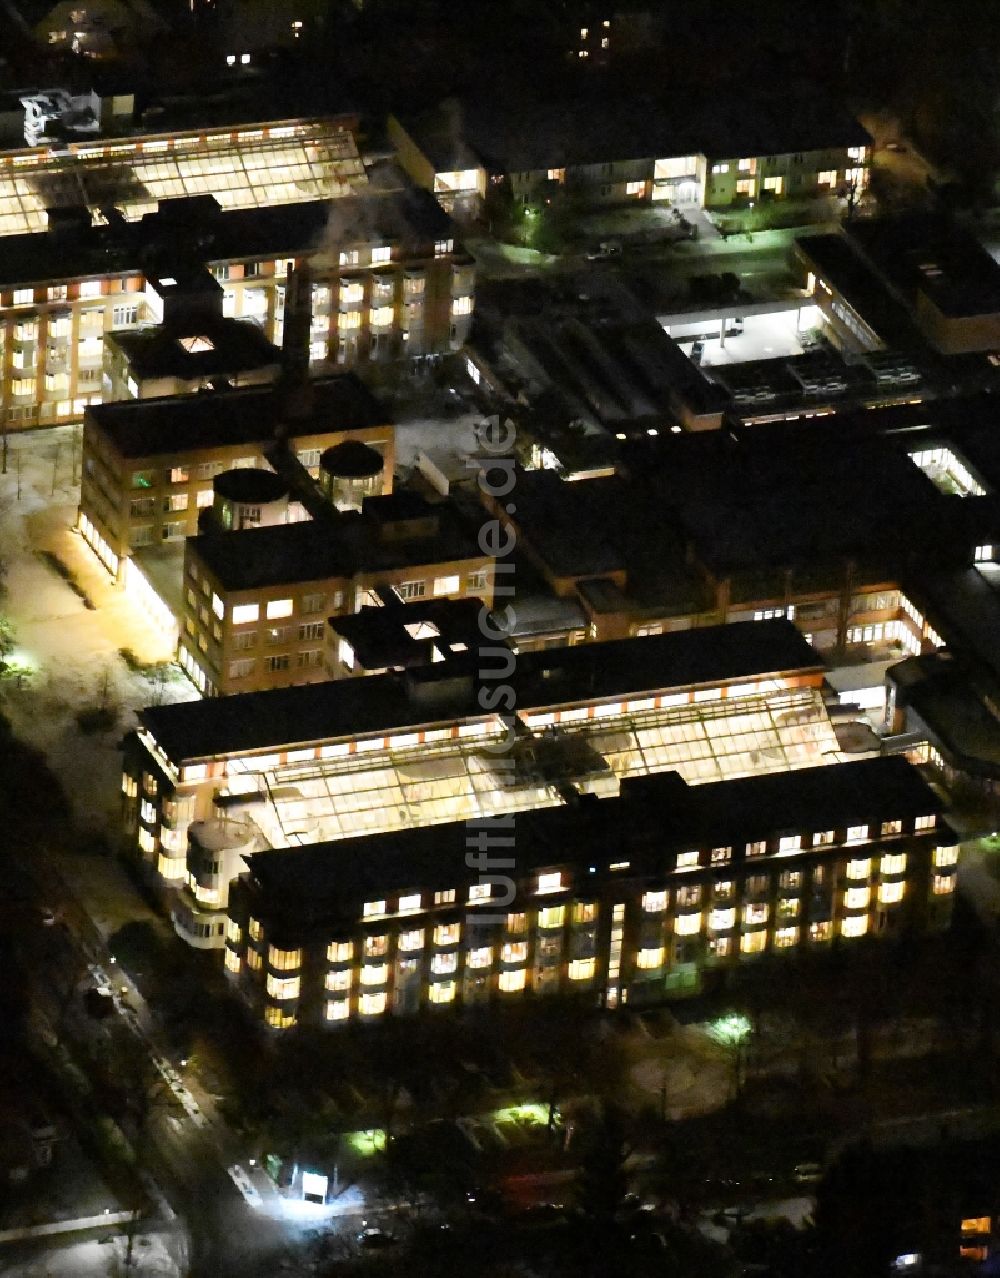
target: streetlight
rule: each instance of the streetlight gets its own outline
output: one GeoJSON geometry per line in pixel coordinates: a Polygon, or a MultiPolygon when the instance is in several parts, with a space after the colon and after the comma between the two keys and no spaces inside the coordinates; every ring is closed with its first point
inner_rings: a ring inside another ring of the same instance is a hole
{"type": "Polygon", "coordinates": [[[752,1023],[746,1016],[738,1013],[730,1013],[710,1023],[707,1029],[708,1034],[716,1041],[730,1048],[733,1054],[734,1078],[734,1090],[736,1099],[741,1095],[743,1079],[742,1075],[745,1062],[745,1052],[744,1045],[748,1040],[752,1031],[752,1023]]]}

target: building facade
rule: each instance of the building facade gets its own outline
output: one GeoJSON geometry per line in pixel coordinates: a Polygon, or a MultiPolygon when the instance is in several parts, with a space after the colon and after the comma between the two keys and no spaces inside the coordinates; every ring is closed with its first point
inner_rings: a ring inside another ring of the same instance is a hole
{"type": "Polygon", "coordinates": [[[477,1005],[528,996],[580,995],[596,1006],[644,1006],[673,993],[696,991],[711,970],[871,937],[937,930],[949,921],[958,851],[933,792],[904,760],[874,760],[687,788],[673,772],[625,783],[621,795],[528,814],[472,833],[516,847],[514,878],[470,872],[470,829],[458,824],[247,857],[249,867],[230,891],[224,963],[235,987],[267,1025],[278,1030],[302,1024],[333,1026],[438,1008],[477,1005]]]}
{"type": "MultiPolygon", "coordinates": [[[[223,814],[252,823],[258,848],[277,848],[560,805],[567,786],[594,793],[616,793],[622,778],[675,768],[691,783],[815,765],[843,757],[824,702],[824,671],[815,653],[786,620],[719,627],[646,639],[516,654],[489,645],[482,660],[511,686],[516,712],[512,726],[491,709],[499,689],[477,675],[479,662],[446,661],[400,672],[147,709],[125,746],[123,822],[127,840],[142,865],[163,890],[187,885],[189,824],[223,814]],[[511,763],[496,758],[497,746],[509,741],[511,763]]],[[[183,893],[174,903],[175,926],[184,938],[218,945],[229,882],[213,882],[210,895],[183,893]]]]}
{"type": "MultiPolygon", "coordinates": [[[[179,660],[204,695],[219,696],[324,680],[331,676],[324,655],[327,617],[356,613],[367,604],[377,604],[382,590],[399,599],[477,599],[487,608],[492,607],[494,560],[460,529],[450,507],[429,507],[419,519],[382,521],[376,512],[382,499],[366,499],[364,511],[256,530],[209,534],[189,539],[185,548],[185,583],[179,660]]],[[[337,655],[346,666],[351,660],[345,640],[337,655]]]]}
{"type": "Polygon", "coordinates": [[[212,272],[222,291],[222,315],[255,322],[269,342],[282,345],[285,295],[291,269],[307,264],[312,268],[310,362],[345,367],[372,361],[439,355],[461,347],[470,328],[474,301],[474,262],[456,242],[453,224],[432,197],[417,189],[370,189],[347,124],[335,121],[310,132],[300,125],[267,125],[255,131],[260,145],[234,143],[232,131],[134,140],[119,145],[122,155],[114,166],[111,143],[96,145],[89,159],[81,150],[72,171],[78,203],[46,212],[29,200],[30,179],[41,159],[33,152],[0,155],[0,387],[8,430],[75,421],[112,392],[103,384],[105,334],[162,323],[163,299],[154,264],[182,250],[212,272]],[[142,177],[154,199],[135,204],[129,176],[142,177]],[[301,155],[297,160],[283,149],[285,131],[301,155]],[[109,222],[94,210],[118,210],[109,222]]]}
{"type": "Polygon", "coordinates": [[[126,565],[136,550],[197,535],[199,514],[214,503],[213,479],[229,469],[267,467],[280,433],[285,432],[285,447],[316,478],[322,452],[351,438],[371,446],[385,458],[386,483],[391,492],[394,457],[394,430],[379,404],[352,374],[321,378],[312,384],[312,408],[305,415],[288,420],[281,398],[268,387],[246,387],[199,395],[94,406],[88,410],[83,431],[80,511],[77,527],[106,568],[120,581],[125,579],[126,565]]]}

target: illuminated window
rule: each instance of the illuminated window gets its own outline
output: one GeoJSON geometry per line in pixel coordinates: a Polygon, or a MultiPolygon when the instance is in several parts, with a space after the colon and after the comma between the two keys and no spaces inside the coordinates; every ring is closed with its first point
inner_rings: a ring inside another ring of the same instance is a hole
{"type": "Polygon", "coordinates": [[[863,842],[868,838],[868,825],[858,825],[860,826],[848,827],[846,843],[853,844],[863,842]]]}
{"type": "Polygon", "coordinates": [[[905,888],[905,884],[902,880],[897,882],[883,883],[878,890],[878,900],[880,904],[888,904],[895,903],[903,899],[905,888]]]}
{"type": "Polygon", "coordinates": [[[226,923],[226,937],[227,941],[237,944],[242,940],[242,930],[238,923],[233,919],[229,918],[226,923]]]}
{"type": "Polygon", "coordinates": [[[388,965],[384,963],[377,964],[363,964],[360,970],[360,980],[363,985],[378,985],[385,984],[388,978],[388,965]]]}
{"type": "Polygon", "coordinates": [[[651,891],[644,894],[642,900],[642,906],[643,910],[649,913],[654,913],[661,912],[666,909],[668,894],[664,889],[660,891],[651,891]]]}
{"type": "Polygon", "coordinates": [[[645,192],[646,184],[644,180],[635,180],[626,182],[626,196],[642,196],[645,192]]]}
{"type": "Polygon", "coordinates": [[[394,317],[394,311],[392,306],[383,306],[381,307],[373,307],[370,311],[370,320],[372,327],[387,327],[392,325],[394,317]]]}
{"type": "Polygon", "coordinates": [[[684,936],[697,934],[701,928],[701,912],[693,912],[695,913],[682,914],[678,915],[675,921],[675,932],[679,935],[684,936]]]}
{"type": "Polygon", "coordinates": [[[455,889],[445,890],[434,892],[434,905],[437,906],[452,904],[456,902],[456,893],[455,889]]]}
{"type": "Polygon", "coordinates": [[[731,847],[716,847],[711,849],[711,863],[714,865],[728,862],[731,858],[731,847]]]}
{"type": "Polygon", "coordinates": [[[379,246],[373,248],[371,258],[373,264],[384,264],[391,260],[392,251],[390,246],[379,246]]]}
{"type": "Polygon", "coordinates": [[[400,951],[409,952],[420,950],[424,944],[424,929],[416,929],[401,933],[399,937],[398,944],[400,951]]]}
{"type": "Polygon", "coordinates": [[[508,942],[503,945],[501,951],[501,958],[504,963],[522,963],[526,961],[528,948],[526,942],[508,942]]]}
{"type": "Polygon", "coordinates": [[[366,918],[383,916],[386,912],[386,904],[385,900],[376,900],[363,903],[363,917],[366,918]]]}
{"type": "Polygon", "coordinates": [[[241,605],[235,605],[232,610],[232,625],[238,625],[251,623],[257,621],[259,617],[259,606],[256,604],[245,604],[241,605]]]}
{"type": "Polygon", "coordinates": [[[905,871],[907,863],[907,858],[906,854],[901,853],[899,854],[886,854],[881,858],[880,867],[881,874],[884,876],[893,876],[901,874],[905,871]]]}
{"type": "Polygon", "coordinates": [[[799,851],[801,847],[801,835],[790,835],[779,838],[779,854],[799,851]]]}
{"type": "Polygon", "coordinates": [[[381,935],[375,935],[366,937],[364,941],[364,956],[367,958],[383,957],[388,951],[388,937],[385,933],[381,935]]]}
{"type": "Polygon", "coordinates": [[[711,172],[716,175],[721,174],[725,174],[729,172],[729,163],[717,163],[712,165],[711,172]]]}
{"type": "Polygon", "coordinates": [[[512,934],[517,934],[522,933],[526,930],[527,924],[527,917],[524,912],[507,914],[506,922],[507,930],[512,934]]]}
{"type": "Polygon", "coordinates": [[[298,999],[300,990],[300,980],[299,976],[288,978],[278,978],[268,973],[266,981],[266,990],[268,995],[278,1000],[298,999]]]}
{"type": "Polygon", "coordinates": [[[684,870],[698,867],[699,863],[700,855],[698,851],[686,851],[677,854],[676,865],[677,870],[684,870]]]}
{"type": "Polygon", "coordinates": [[[965,1218],[961,1220],[961,1232],[964,1234],[989,1234],[992,1229],[992,1218],[989,1216],[974,1218],[965,1218]]]}
{"type": "Polygon", "coordinates": [[[290,598],[283,599],[271,600],[266,603],[266,619],[271,620],[291,616],[293,612],[293,600],[290,598]]]}
{"type": "Polygon", "coordinates": [[[241,969],[241,960],[238,954],[227,948],[225,952],[224,961],[224,965],[227,971],[234,974],[238,974],[241,969]]]}
{"type": "Polygon", "coordinates": [[[591,958],[584,958],[574,959],[570,961],[568,969],[568,975],[570,980],[585,980],[590,979],[595,975],[596,961],[592,956],[591,958]]]}
{"type": "Polygon", "coordinates": [[[810,925],[809,932],[810,940],[817,943],[830,940],[832,933],[832,925],[830,920],[814,922],[810,925]]]}
{"type": "Polygon", "coordinates": [[[13,293],[13,305],[17,306],[32,305],[34,300],[34,292],[30,287],[25,289],[16,289],[13,293]]]}
{"type": "Polygon", "coordinates": [[[736,191],[737,195],[750,196],[754,195],[755,185],[755,180],[752,178],[746,178],[742,179],[738,179],[736,183],[736,191]]]}
{"type": "Polygon", "coordinates": [[[766,903],[760,902],[755,902],[745,905],[743,912],[743,917],[745,925],[753,926],[763,924],[767,922],[769,915],[769,907],[766,903]]]}
{"type": "Polygon", "coordinates": [[[433,937],[434,944],[438,946],[450,946],[458,943],[461,935],[461,925],[456,922],[438,925],[434,930],[433,937]]]}
{"type": "Polygon", "coordinates": [[[468,968],[477,970],[490,967],[492,960],[492,949],[489,947],[482,947],[469,951],[466,962],[468,968]]]}
{"type": "Polygon", "coordinates": [[[251,917],[248,924],[249,935],[252,940],[258,942],[262,939],[263,933],[260,921],[251,917]]]}
{"type": "Polygon", "coordinates": [[[362,994],[359,1001],[359,1010],[362,1015],[378,1015],[385,1012],[387,1004],[387,996],[385,992],[362,994]]]}
{"type": "Polygon", "coordinates": [[[582,902],[574,904],[572,908],[572,922],[576,924],[587,924],[592,923],[596,920],[597,914],[597,905],[592,902],[582,902]]]}
{"type": "Polygon", "coordinates": [[[831,830],[813,833],[812,847],[824,846],[833,844],[835,840],[835,832],[831,830]]]}
{"type": "Polygon", "coordinates": [[[561,905],[547,907],[539,911],[538,916],[538,927],[544,929],[550,929],[562,927],[565,919],[565,907],[561,905]]]}
{"type": "Polygon", "coordinates": [[[766,854],[767,848],[766,841],[751,842],[747,846],[746,853],[748,857],[758,856],[766,854]]]}
{"type": "Polygon", "coordinates": [[[851,938],[859,937],[865,934],[868,929],[868,916],[864,914],[845,917],[841,922],[841,933],[844,937],[851,938]]]}
{"type": "Polygon", "coordinates": [[[561,891],[563,887],[561,871],[541,874],[538,877],[538,881],[537,894],[543,894],[561,891]]]}
{"type": "Polygon", "coordinates": [[[256,950],[251,948],[247,950],[246,959],[250,969],[256,971],[261,969],[263,965],[263,959],[261,954],[256,950]]]}
{"type": "Polygon", "coordinates": [[[764,190],[774,193],[776,195],[780,195],[783,189],[783,176],[765,176],[762,185],[764,190]]]}
{"type": "Polygon", "coordinates": [[[526,983],[526,974],[524,968],[501,972],[498,983],[501,992],[516,992],[524,990],[526,983]]]}
{"type": "Polygon", "coordinates": [[[282,1029],[291,1028],[296,1025],[297,1019],[294,1013],[279,1007],[269,1005],[264,1008],[265,1023],[271,1028],[282,1029]]]}
{"type": "Polygon", "coordinates": [[[871,894],[870,886],[848,888],[844,894],[844,900],[846,908],[853,910],[866,908],[869,903],[871,894]]]}
{"type": "Polygon", "coordinates": [[[741,937],[740,948],[742,953],[747,954],[757,954],[763,952],[766,946],[766,931],[762,930],[746,933],[741,937]]]}
{"type": "Polygon", "coordinates": [[[958,850],[957,846],[947,847],[942,846],[935,849],[933,857],[934,866],[938,868],[946,868],[956,865],[958,861],[958,850]]]}
{"type": "Polygon", "coordinates": [[[336,1021],[348,1019],[350,1007],[348,999],[337,999],[335,1000],[327,1000],[325,1010],[326,1019],[330,1021],[336,1021]]]}
{"type": "Polygon", "coordinates": [[[915,830],[920,831],[935,829],[937,822],[937,816],[933,814],[932,815],[920,816],[916,818],[915,825],[915,830]]]}
{"type": "Polygon", "coordinates": [[[468,899],[470,903],[480,903],[490,900],[492,893],[492,883],[487,882],[470,885],[468,899]]]}
{"type": "Polygon", "coordinates": [[[448,1003],[454,1000],[456,995],[456,985],[454,981],[444,981],[430,984],[428,992],[430,1001],[436,1004],[441,1004],[448,1003]]]}
{"type": "Polygon", "coordinates": [[[776,948],[787,948],[796,944],[798,940],[799,930],[796,926],[776,929],[774,942],[776,948]]]}
{"type": "Polygon", "coordinates": [[[441,975],[446,975],[454,973],[457,969],[458,956],[456,951],[438,954],[434,956],[431,965],[431,969],[434,974],[441,975]]]}
{"type": "Polygon", "coordinates": [[[301,949],[289,951],[279,949],[272,944],[268,950],[268,963],[275,971],[295,971],[301,966],[302,954],[301,949]]]}
{"type": "Polygon", "coordinates": [[[880,828],[880,835],[884,837],[901,834],[902,828],[902,824],[901,820],[890,821],[882,822],[880,828]]]}
{"type": "Polygon", "coordinates": [[[352,941],[334,941],[329,944],[327,951],[327,958],[329,962],[336,963],[341,963],[350,961],[353,957],[354,947],[352,941]]]}
{"type": "Polygon", "coordinates": [[[725,908],[721,909],[713,909],[710,914],[709,919],[709,925],[711,930],[716,931],[726,931],[731,929],[735,926],[736,916],[735,908],[725,908]]]}
{"type": "Polygon", "coordinates": [[[820,171],[817,175],[817,184],[821,186],[825,185],[832,187],[836,185],[837,181],[837,169],[820,171]]]}
{"type": "Polygon", "coordinates": [[[933,878],[932,890],[935,895],[942,895],[951,893],[954,889],[955,878],[950,875],[934,875],[933,878]]]}
{"type": "Polygon", "coordinates": [[[398,913],[405,914],[419,912],[421,908],[421,894],[415,894],[399,898],[398,907],[398,913]]]}
{"type": "Polygon", "coordinates": [[[325,987],[328,991],[337,992],[342,992],[350,990],[353,978],[353,974],[350,968],[344,968],[339,970],[328,972],[325,979],[325,987]]]}
{"type": "Polygon", "coordinates": [[[636,967],[642,970],[650,970],[662,967],[664,960],[664,947],[658,947],[641,948],[636,955],[636,967]]]}
{"type": "Polygon", "coordinates": [[[871,860],[868,858],[850,860],[847,865],[847,878],[852,880],[868,878],[871,870],[871,860]]]}

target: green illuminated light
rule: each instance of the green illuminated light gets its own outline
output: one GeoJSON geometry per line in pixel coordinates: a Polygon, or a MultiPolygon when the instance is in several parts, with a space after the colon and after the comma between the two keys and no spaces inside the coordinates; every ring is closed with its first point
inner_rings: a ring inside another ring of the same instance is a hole
{"type": "Polygon", "coordinates": [[[347,1134],[346,1139],[349,1146],[358,1154],[364,1156],[371,1156],[386,1149],[386,1134],[384,1129],[367,1129],[347,1134]]]}

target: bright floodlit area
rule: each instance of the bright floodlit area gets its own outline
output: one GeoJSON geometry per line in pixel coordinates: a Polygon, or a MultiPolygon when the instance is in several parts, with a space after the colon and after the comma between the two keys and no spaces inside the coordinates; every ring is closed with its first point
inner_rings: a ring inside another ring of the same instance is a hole
{"type": "Polygon", "coordinates": [[[78,437],[74,427],[59,427],[9,439],[6,475],[0,472],[0,538],[7,590],[3,611],[13,627],[15,646],[11,658],[25,673],[24,679],[3,681],[3,709],[17,735],[45,753],[84,826],[110,830],[117,828],[121,759],[118,742],[134,721],[134,712],[146,704],[197,698],[197,692],[174,663],[170,644],[150,620],[141,602],[117,587],[74,529],[79,498],[78,437]]]}
{"type": "Polygon", "coordinates": [[[715,319],[665,325],[665,329],[690,358],[696,340],[704,343],[700,365],[706,367],[801,355],[807,350],[801,339],[812,331],[816,322],[815,307],[795,308],[777,313],[747,316],[743,319],[727,318],[725,339],[720,334],[721,322],[715,319]]]}

